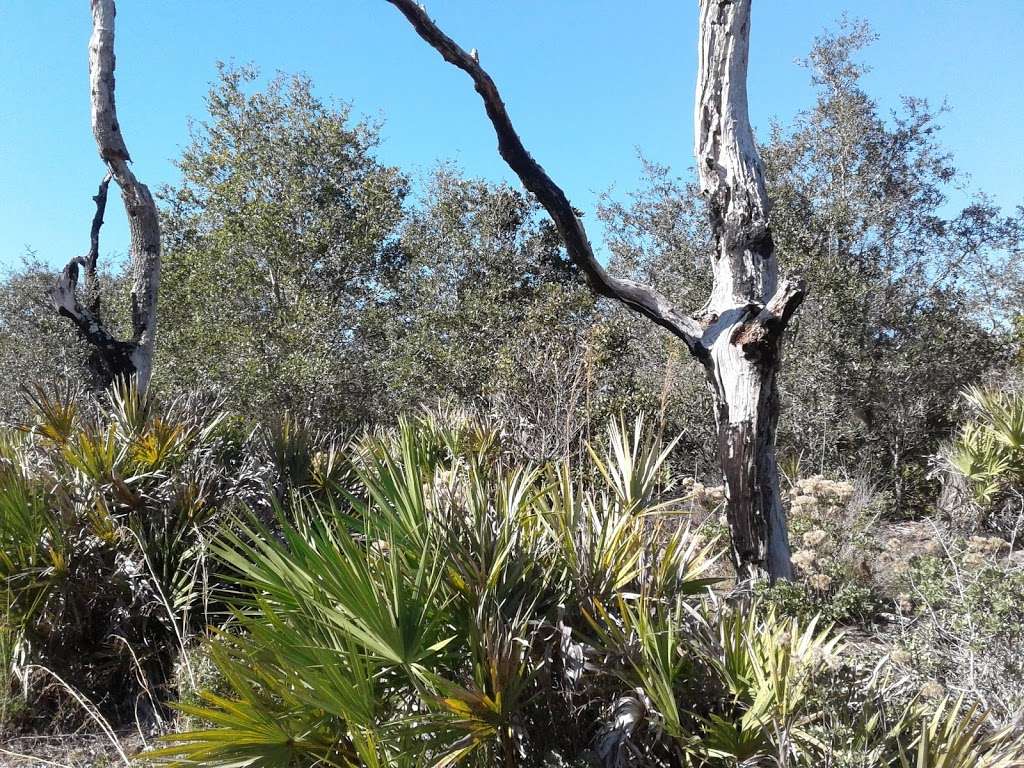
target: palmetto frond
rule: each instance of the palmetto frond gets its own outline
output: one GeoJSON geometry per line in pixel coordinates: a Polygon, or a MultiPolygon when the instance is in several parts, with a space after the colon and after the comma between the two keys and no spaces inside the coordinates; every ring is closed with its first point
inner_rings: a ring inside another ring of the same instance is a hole
{"type": "Polygon", "coordinates": [[[1024,394],[974,387],[965,392],[965,399],[973,406],[974,418],[962,426],[948,453],[949,462],[970,484],[979,502],[985,504],[991,502],[1006,486],[1024,481],[1024,394]]]}

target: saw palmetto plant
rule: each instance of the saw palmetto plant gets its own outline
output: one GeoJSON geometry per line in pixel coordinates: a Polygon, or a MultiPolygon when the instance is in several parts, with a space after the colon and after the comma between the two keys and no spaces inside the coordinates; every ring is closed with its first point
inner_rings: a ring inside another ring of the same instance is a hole
{"type": "MultiPolygon", "coordinates": [[[[531,765],[539,751],[580,751],[598,734],[599,722],[559,730],[550,728],[554,712],[572,718],[585,710],[595,717],[633,686],[622,673],[633,631],[616,626],[623,619],[645,628],[650,652],[659,646],[670,658],[693,634],[676,594],[697,605],[715,549],[683,525],[661,536],[659,518],[672,512],[657,488],[666,452],[653,450],[642,423],[610,430],[608,450],[595,451],[587,468],[521,466],[504,453],[498,430],[468,418],[427,414],[402,421],[396,430],[359,439],[348,450],[347,484],[339,498],[294,501],[279,537],[250,520],[216,545],[234,584],[234,625],[214,642],[215,657],[238,692],[240,704],[214,696],[186,710],[215,727],[172,736],[175,743],[154,757],[206,765],[232,765],[259,752],[261,764],[403,765],[422,760],[433,765],[531,765]],[[671,589],[677,628],[667,638],[656,637],[641,615],[663,613],[671,589]],[[586,615],[624,645],[599,650],[586,615]],[[597,615],[594,608],[607,601],[614,607],[597,615]]],[[[673,692],[663,686],[655,696],[667,708],[673,692]]]]}
{"type": "MultiPolygon", "coordinates": [[[[974,713],[946,707],[919,729],[926,709],[918,705],[887,717],[842,715],[822,706],[823,694],[844,658],[843,641],[826,627],[777,616],[748,601],[723,600],[709,592],[711,567],[723,546],[679,518],[663,464],[666,453],[652,443],[642,423],[611,426],[606,446],[593,446],[589,465],[522,465],[505,452],[500,430],[462,413],[424,414],[354,441],[337,457],[334,492],[293,497],[273,527],[248,516],[219,538],[214,547],[226,576],[232,619],[210,642],[210,652],[229,689],[181,707],[199,727],[169,736],[147,759],[178,765],[227,766],[610,766],[901,766],[905,756],[932,755],[922,766],[963,764],[945,754],[1020,755],[1007,735],[989,733],[974,713]]],[[[863,712],[883,711],[887,697],[879,692],[863,712]]]]}
{"type": "Polygon", "coordinates": [[[33,422],[0,436],[0,578],[8,604],[5,619],[19,634],[24,659],[53,671],[107,713],[157,710],[176,652],[192,629],[205,623],[199,612],[204,592],[204,544],[230,481],[217,460],[219,419],[215,409],[183,398],[161,406],[128,383],[113,387],[102,407],[72,389],[36,389],[28,393],[36,414],[33,422]]]}
{"type": "Polygon", "coordinates": [[[1002,491],[1010,487],[1020,487],[1024,482],[1024,395],[1007,391],[982,389],[975,387],[965,392],[965,397],[972,408],[972,418],[963,425],[948,454],[949,462],[969,483],[978,501],[984,504],[991,502],[1002,491]]]}

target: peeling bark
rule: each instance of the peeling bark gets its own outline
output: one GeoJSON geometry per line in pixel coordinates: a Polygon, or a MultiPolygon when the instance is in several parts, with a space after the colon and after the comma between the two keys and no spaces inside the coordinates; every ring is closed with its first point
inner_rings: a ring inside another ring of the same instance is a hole
{"type": "Polygon", "coordinates": [[[90,250],[86,256],[71,259],[49,294],[58,312],[74,322],[86,342],[93,346],[97,358],[96,373],[102,386],[116,377],[135,375],[140,391],[146,391],[151,377],[157,318],[157,303],[160,273],[160,235],[157,209],[149,189],[135,177],[129,166],[130,158],[118,121],[115,102],[115,67],[114,40],[116,8],[114,0],[91,0],[93,30],[89,45],[90,96],[92,129],[100,157],[109,169],[94,200],[97,207],[90,231],[90,250]],[[96,265],[99,252],[99,242],[110,177],[119,185],[130,228],[131,300],[132,340],[118,340],[104,327],[100,312],[100,295],[96,265]],[[79,265],[86,269],[83,301],[79,300],[77,288],[79,265]]]}
{"type": "Polygon", "coordinates": [[[726,490],[734,563],[740,578],[790,578],[791,566],[784,511],[781,504],[774,444],[779,407],[776,378],[784,329],[806,293],[802,280],[791,277],[780,282],[768,218],[770,209],[762,164],[748,119],[746,84],[751,0],[700,0],[699,70],[695,111],[695,143],[702,194],[706,198],[715,241],[712,297],[694,317],[679,311],[653,288],[610,276],[596,259],[583,226],[564,193],[524,148],[493,80],[480,66],[478,54],[465,52],[435,24],[415,0],[388,0],[408,19],[418,34],[450,63],[470,75],[497,135],[499,153],[551,216],[571,257],[596,294],[615,299],[677,335],[704,367],[714,400],[720,459],[726,490]]]}
{"type": "Polygon", "coordinates": [[[710,353],[704,363],[715,406],[719,456],[725,485],[734,561],[740,577],[790,578],[792,574],[785,516],[780,497],[775,445],[779,408],[777,381],[783,331],[805,295],[803,281],[789,277],[780,283],[769,222],[770,202],[767,195],[762,164],[749,121],[746,90],[751,0],[700,0],[699,63],[695,104],[695,151],[701,192],[706,200],[715,242],[712,265],[714,279],[712,294],[699,315],[709,322],[703,341],[710,353]]]}

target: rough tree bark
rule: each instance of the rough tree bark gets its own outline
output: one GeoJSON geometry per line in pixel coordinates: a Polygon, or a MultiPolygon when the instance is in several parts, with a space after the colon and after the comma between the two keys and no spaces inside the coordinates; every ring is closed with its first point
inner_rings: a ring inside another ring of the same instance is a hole
{"type": "Polygon", "coordinates": [[[695,113],[695,142],[701,188],[707,203],[716,246],[712,255],[713,291],[706,305],[692,317],[676,309],[655,289],[609,275],[595,256],[582,224],[564,193],[526,150],[511,122],[495,83],[481,67],[475,48],[468,54],[441,30],[416,0],[388,0],[402,12],[420,36],[450,63],[466,72],[472,79],[496,133],[499,153],[552,217],[569,254],[597,294],[618,300],[676,335],[704,367],[714,402],[719,438],[719,456],[726,492],[734,562],[739,578],[790,578],[791,564],[784,509],[781,504],[774,442],[779,411],[777,380],[783,331],[805,295],[804,282],[793,277],[780,280],[768,220],[769,206],[760,159],[749,123],[746,88],[751,0],[700,0],[699,67],[695,113]]]}
{"type": "Polygon", "coordinates": [[[74,322],[83,338],[94,350],[94,374],[101,387],[118,377],[136,376],[139,390],[145,392],[151,378],[157,316],[157,303],[161,261],[159,221],[156,206],[149,189],[135,177],[129,166],[130,159],[116,114],[114,73],[115,67],[114,40],[116,7],[114,0],[91,0],[93,30],[89,45],[90,96],[92,128],[99,154],[109,170],[95,197],[96,209],[90,232],[90,250],[86,256],[73,258],[64,269],[49,294],[58,313],[74,322]],[[105,210],[108,184],[111,177],[118,183],[130,226],[131,310],[132,340],[120,340],[107,330],[102,321],[96,265],[99,252],[99,236],[105,210]],[[79,266],[87,271],[82,297],[78,290],[79,266]]]}

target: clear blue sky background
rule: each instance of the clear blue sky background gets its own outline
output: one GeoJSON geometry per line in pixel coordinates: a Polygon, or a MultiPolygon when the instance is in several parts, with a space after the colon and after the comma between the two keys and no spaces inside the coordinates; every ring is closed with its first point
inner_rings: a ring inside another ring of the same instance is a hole
{"type": "MultiPolygon", "coordinates": [[[[358,113],[385,118],[382,160],[424,173],[439,159],[454,159],[469,173],[495,179],[511,178],[496,153],[494,136],[467,78],[442,61],[385,0],[120,0],[117,33],[117,96],[121,120],[138,175],[153,188],[176,178],[172,161],[187,140],[187,118],[203,116],[203,99],[219,59],[311,75],[321,96],[352,100],[358,113]]],[[[482,62],[496,79],[526,144],[581,209],[592,211],[599,193],[613,186],[624,192],[638,179],[637,149],[683,173],[690,165],[697,1],[691,0],[428,0],[428,10],[462,46],[479,48],[482,62]]],[[[1024,203],[1023,89],[1019,82],[1024,66],[1024,0],[755,0],[750,84],[752,121],[763,133],[774,116],[784,121],[813,100],[806,73],[794,61],[807,53],[814,37],[846,11],[869,20],[881,37],[865,56],[874,68],[867,85],[884,106],[894,107],[905,93],[951,103],[942,139],[975,183],[1006,207],[1024,203]]],[[[0,266],[16,263],[28,245],[54,265],[86,250],[92,195],[103,172],[89,129],[86,49],[90,28],[88,0],[0,0],[0,266]]],[[[111,198],[103,254],[114,257],[127,249],[124,216],[111,198]]]]}

